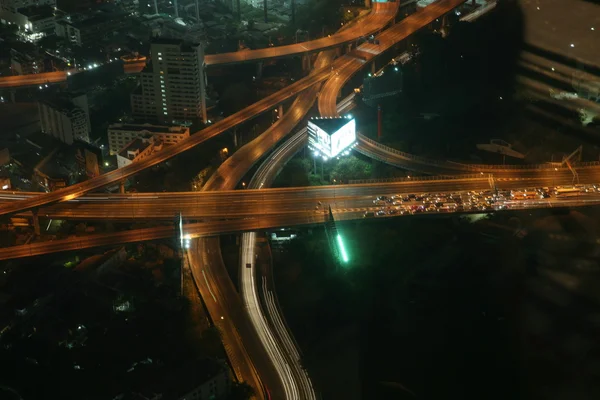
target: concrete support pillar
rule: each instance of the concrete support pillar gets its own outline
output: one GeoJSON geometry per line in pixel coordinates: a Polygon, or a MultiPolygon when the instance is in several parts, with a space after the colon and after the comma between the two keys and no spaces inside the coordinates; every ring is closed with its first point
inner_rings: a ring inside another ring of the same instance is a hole
{"type": "Polygon", "coordinates": [[[33,217],[32,220],[34,229],[34,233],[36,236],[40,236],[41,233],[39,221],[38,210],[36,210],[38,209],[32,210],[33,217]]]}
{"type": "Polygon", "coordinates": [[[302,56],[302,63],[303,71],[306,72],[310,71],[312,68],[312,62],[310,54],[306,54],[302,56]]]}
{"type": "Polygon", "coordinates": [[[156,14],[158,14],[158,11],[157,0],[154,0],[155,15],[156,14]]]}
{"type": "Polygon", "coordinates": [[[121,180],[119,183],[119,193],[124,194],[125,192],[125,180],[121,180]]]}
{"type": "Polygon", "coordinates": [[[177,18],[179,17],[178,10],[178,4],[177,0],[174,0],[173,3],[174,4],[175,16],[177,18]]]}
{"type": "Polygon", "coordinates": [[[11,90],[10,93],[10,99],[11,103],[16,103],[16,90],[11,90]]]}
{"type": "Polygon", "coordinates": [[[260,79],[262,78],[263,68],[263,62],[261,61],[257,63],[256,68],[256,79],[260,79]]]}
{"type": "Polygon", "coordinates": [[[440,31],[442,33],[442,37],[446,37],[448,35],[449,31],[448,23],[447,19],[447,15],[446,14],[442,17],[442,21],[440,31]]]}
{"type": "Polygon", "coordinates": [[[283,111],[284,113],[283,106],[281,103],[278,108],[278,112],[279,118],[282,118],[283,116],[283,111]]]}
{"type": "Polygon", "coordinates": [[[374,59],[371,65],[371,73],[374,74],[376,73],[376,65],[374,59]]]}

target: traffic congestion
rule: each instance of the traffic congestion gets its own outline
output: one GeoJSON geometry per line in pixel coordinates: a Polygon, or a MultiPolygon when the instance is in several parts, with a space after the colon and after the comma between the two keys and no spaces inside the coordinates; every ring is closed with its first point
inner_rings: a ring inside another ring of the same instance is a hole
{"type": "Polygon", "coordinates": [[[391,195],[392,196],[382,195],[377,197],[372,201],[374,206],[364,213],[364,217],[375,217],[424,213],[473,212],[489,212],[506,209],[531,207],[537,205],[550,205],[554,202],[577,199],[594,198],[592,195],[600,193],[600,184],[598,185],[580,185],[549,187],[529,188],[514,190],[495,189],[476,191],[465,191],[449,193],[415,193],[391,195]]]}

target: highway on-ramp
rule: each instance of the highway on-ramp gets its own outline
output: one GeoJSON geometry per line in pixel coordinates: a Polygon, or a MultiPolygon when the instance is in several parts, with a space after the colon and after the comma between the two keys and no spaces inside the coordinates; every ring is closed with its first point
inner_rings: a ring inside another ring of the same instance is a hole
{"type": "MultiPolygon", "coordinates": [[[[337,47],[356,41],[361,38],[365,38],[379,30],[382,26],[373,26],[361,23],[349,29],[343,30],[319,39],[289,45],[242,51],[209,55],[205,55],[205,63],[208,67],[213,66],[242,63],[245,62],[255,62],[267,59],[271,59],[287,57],[318,52],[337,47]]],[[[398,2],[374,2],[372,13],[385,19],[393,18],[397,12],[398,6],[398,2]]]]}

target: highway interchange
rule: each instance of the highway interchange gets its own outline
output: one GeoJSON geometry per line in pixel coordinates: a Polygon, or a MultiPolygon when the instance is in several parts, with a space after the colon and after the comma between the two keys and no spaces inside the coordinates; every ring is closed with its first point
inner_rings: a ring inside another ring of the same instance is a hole
{"type": "MultiPolygon", "coordinates": [[[[272,154],[250,183],[251,189],[240,191],[231,190],[256,162],[283,139],[308,113],[319,93],[319,109],[322,115],[331,116],[340,113],[336,100],[344,84],[369,60],[464,2],[460,0],[441,0],[377,35],[380,45],[365,43],[352,53],[333,60],[333,51],[325,51],[319,55],[310,76],[193,135],[188,139],[140,162],[77,185],[44,195],[27,193],[1,194],[0,214],[26,213],[29,209],[38,208],[39,215],[62,219],[67,218],[133,220],[140,218],[171,219],[180,212],[186,220],[202,220],[184,224],[186,238],[207,237],[224,233],[245,232],[241,241],[241,300],[223,265],[218,238],[214,237],[195,241],[188,255],[194,278],[213,321],[223,331],[225,347],[236,375],[256,389],[258,398],[316,399],[310,380],[300,365],[298,353],[284,326],[270,302],[268,314],[274,317],[266,321],[261,305],[255,267],[246,268],[255,258],[255,231],[272,228],[323,223],[327,216],[323,205],[330,205],[338,221],[378,215],[385,216],[415,213],[404,206],[373,204],[375,197],[403,194],[453,192],[466,196],[465,191],[485,191],[497,186],[503,189],[568,185],[574,180],[571,170],[560,165],[544,165],[519,170],[484,166],[475,167],[418,158],[378,146],[361,137],[358,150],[390,164],[431,173],[470,173],[475,175],[461,178],[423,180],[411,179],[395,182],[284,189],[267,189],[281,166],[304,144],[306,133],[302,131],[294,135],[272,154]],[[296,101],[280,120],[249,146],[244,146],[224,163],[201,192],[181,193],[150,193],[119,195],[83,194],[123,179],[191,148],[259,114],[267,111],[295,95],[296,101]]],[[[0,260],[64,251],[178,236],[177,229],[171,226],[159,227],[51,241],[0,249],[0,260]]],[[[333,48],[379,30],[393,18],[389,5],[380,10],[377,5],[395,3],[375,3],[374,15],[357,29],[349,28],[342,34],[323,40],[304,43],[302,52],[297,45],[269,49],[220,55],[213,64],[254,61],[333,48]]],[[[503,204],[513,208],[596,204],[600,199],[595,193],[567,199],[503,200],[503,204]]],[[[595,165],[576,168],[581,182],[600,182],[600,169],[595,165]]],[[[263,300],[270,297],[263,281],[263,300]]]]}

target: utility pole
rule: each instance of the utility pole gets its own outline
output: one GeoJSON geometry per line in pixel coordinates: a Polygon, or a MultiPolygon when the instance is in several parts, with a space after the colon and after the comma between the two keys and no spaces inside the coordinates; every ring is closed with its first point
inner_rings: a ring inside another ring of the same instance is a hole
{"type": "Polygon", "coordinates": [[[378,114],[378,138],[379,142],[381,140],[382,132],[382,109],[380,103],[377,108],[378,114]]]}
{"type": "Polygon", "coordinates": [[[291,0],[291,11],[292,25],[294,28],[296,27],[295,22],[296,24],[295,17],[295,0],[291,0]]]}
{"type": "Polygon", "coordinates": [[[264,19],[265,24],[266,23],[268,22],[267,5],[267,0],[263,0],[264,19]]]}

